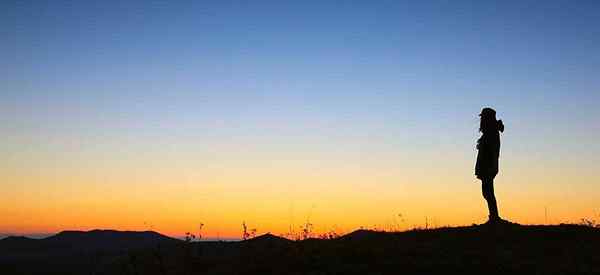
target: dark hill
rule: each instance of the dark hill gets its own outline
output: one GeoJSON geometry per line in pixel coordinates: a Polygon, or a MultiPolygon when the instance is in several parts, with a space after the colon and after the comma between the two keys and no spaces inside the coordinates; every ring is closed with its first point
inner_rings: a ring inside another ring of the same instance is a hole
{"type": "Polygon", "coordinates": [[[22,236],[9,236],[0,240],[0,253],[4,250],[16,251],[21,250],[26,250],[35,248],[37,244],[37,240],[22,236]]]}
{"type": "MultiPolygon", "coordinates": [[[[335,239],[310,239],[302,241],[287,241],[275,236],[263,236],[243,242],[196,243],[187,248],[198,252],[189,257],[172,258],[173,265],[186,268],[175,270],[170,274],[374,274],[576,274],[600,274],[600,229],[584,226],[568,225],[546,226],[522,226],[511,224],[497,227],[477,226],[416,230],[394,233],[359,230],[335,239]]],[[[150,258],[145,258],[139,265],[151,266],[157,264],[150,258]]],[[[146,274],[159,274],[150,271],[146,274]]]]}
{"type": "MultiPolygon", "coordinates": [[[[172,245],[148,245],[147,240],[165,240],[170,244],[172,239],[155,233],[141,232],[127,233],[112,231],[86,232],[64,232],[48,239],[62,243],[83,242],[109,242],[126,243],[136,239],[141,244],[138,249],[131,249],[117,257],[106,257],[96,260],[97,254],[87,253],[87,257],[77,257],[72,254],[55,256],[44,252],[23,262],[0,262],[0,274],[35,274],[31,272],[20,272],[32,266],[41,266],[45,263],[66,262],[66,265],[48,265],[37,274],[157,274],[161,275],[194,274],[511,274],[600,274],[600,229],[587,226],[571,225],[541,226],[521,226],[512,224],[501,226],[477,226],[416,230],[394,233],[359,230],[334,239],[310,239],[302,241],[293,241],[269,234],[245,241],[227,242],[222,241],[187,243],[175,240],[172,245]]],[[[1,250],[7,243],[29,245],[30,240],[13,238],[0,240],[0,250],[5,255],[11,251],[1,250]]]]}
{"type": "Polygon", "coordinates": [[[34,239],[23,237],[8,237],[0,240],[0,274],[74,274],[81,273],[83,269],[89,269],[90,265],[95,266],[107,264],[117,258],[133,251],[141,251],[159,246],[169,246],[183,242],[151,231],[138,232],[130,231],[100,230],[90,231],[64,231],[52,236],[41,239],[34,239]]]}
{"type": "Polygon", "coordinates": [[[63,231],[57,234],[41,240],[44,244],[60,246],[95,250],[99,249],[112,250],[117,250],[141,248],[161,243],[176,242],[180,242],[180,240],[175,239],[165,236],[153,231],[144,231],[140,232],[136,231],[97,230],[96,230],[89,231],[63,231]]]}
{"type": "Polygon", "coordinates": [[[267,234],[261,235],[254,238],[243,241],[241,242],[248,244],[252,244],[262,246],[271,246],[284,245],[288,245],[294,241],[268,233],[267,234]]]}

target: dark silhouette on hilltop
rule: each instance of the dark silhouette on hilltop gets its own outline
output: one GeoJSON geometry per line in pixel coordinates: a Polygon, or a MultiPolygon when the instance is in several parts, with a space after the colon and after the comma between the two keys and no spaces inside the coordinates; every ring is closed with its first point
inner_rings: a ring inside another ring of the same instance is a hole
{"type": "Polygon", "coordinates": [[[480,115],[480,126],[479,130],[482,134],[477,143],[478,154],[475,169],[475,175],[482,181],[482,190],[483,196],[488,203],[489,217],[488,224],[493,224],[503,221],[499,216],[496,198],[494,192],[494,179],[498,172],[498,164],[500,149],[500,132],[504,132],[504,125],[502,120],[496,120],[496,111],[491,108],[483,108],[480,115]]]}

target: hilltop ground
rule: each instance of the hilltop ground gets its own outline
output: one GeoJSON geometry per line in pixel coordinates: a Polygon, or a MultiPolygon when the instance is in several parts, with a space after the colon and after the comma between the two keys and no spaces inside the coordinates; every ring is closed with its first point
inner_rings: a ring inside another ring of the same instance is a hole
{"type": "MultiPolygon", "coordinates": [[[[553,274],[600,274],[600,229],[577,225],[531,226],[506,225],[496,227],[478,226],[417,230],[395,233],[379,232],[360,230],[335,239],[310,239],[299,241],[292,241],[271,235],[265,235],[245,241],[235,242],[202,242],[190,243],[165,239],[150,247],[130,249],[127,253],[106,258],[101,256],[85,258],[89,263],[72,274],[127,274],[333,274],[553,274]]],[[[20,265],[10,265],[11,269],[0,269],[3,274],[18,274],[20,265]]],[[[75,266],[76,257],[66,259],[73,264],[62,267],[75,266]]],[[[51,269],[44,269],[41,273],[51,274],[51,269]]],[[[54,274],[68,274],[65,269],[54,274]]],[[[7,253],[3,248],[0,240],[0,252],[7,253]]]]}

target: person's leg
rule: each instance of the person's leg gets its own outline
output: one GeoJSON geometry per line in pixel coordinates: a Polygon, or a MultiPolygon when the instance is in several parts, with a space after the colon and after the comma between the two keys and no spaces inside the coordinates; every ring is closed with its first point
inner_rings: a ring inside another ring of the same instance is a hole
{"type": "Polygon", "coordinates": [[[495,220],[499,219],[497,204],[495,197],[493,183],[493,178],[485,178],[483,179],[482,180],[482,191],[483,195],[486,200],[488,205],[489,215],[489,219],[491,220],[495,220]]]}

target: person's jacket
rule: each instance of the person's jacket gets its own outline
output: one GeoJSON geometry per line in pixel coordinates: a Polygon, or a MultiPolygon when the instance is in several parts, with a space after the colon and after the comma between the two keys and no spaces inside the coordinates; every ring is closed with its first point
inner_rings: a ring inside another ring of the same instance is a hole
{"type": "Polygon", "coordinates": [[[478,151],[477,159],[475,167],[475,175],[479,178],[492,178],[496,176],[498,172],[498,163],[500,148],[500,135],[498,131],[491,131],[489,132],[484,132],[480,139],[479,138],[477,147],[478,151]]]}

